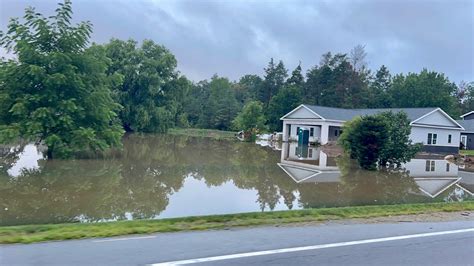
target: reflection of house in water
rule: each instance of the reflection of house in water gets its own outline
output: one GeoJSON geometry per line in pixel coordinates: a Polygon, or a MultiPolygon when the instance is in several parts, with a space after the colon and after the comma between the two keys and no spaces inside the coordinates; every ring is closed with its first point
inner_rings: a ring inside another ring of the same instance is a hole
{"type": "Polygon", "coordinates": [[[297,183],[308,182],[339,182],[340,172],[334,157],[328,157],[319,147],[307,146],[300,146],[296,143],[283,143],[281,155],[281,161],[278,165],[297,183]]]}
{"type": "Polygon", "coordinates": [[[415,158],[404,165],[404,168],[409,171],[409,175],[414,179],[421,191],[432,198],[436,197],[449,188],[458,183],[461,179],[458,174],[458,166],[442,159],[417,159],[415,158]]]}
{"type": "MultiPolygon", "coordinates": [[[[327,156],[319,147],[305,146],[300,146],[296,143],[284,143],[282,149],[279,167],[297,183],[341,183],[341,172],[336,163],[336,158],[327,156]]],[[[474,173],[461,174],[458,170],[458,166],[443,159],[421,158],[415,158],[403,166],[420,190],[411,193],[426,195],[432,198],[437,197],[445,191],[456,186],[461,188],[471,196],[474,188],[474,173]]]]}
{"type": "Polygon", "coordinates": [[[467,193],[472,196],[474,196],[474,172],[463,171],[459,171],[459,175],[461,178],[460,182],[456,185],[460,188],[467,193]]]}

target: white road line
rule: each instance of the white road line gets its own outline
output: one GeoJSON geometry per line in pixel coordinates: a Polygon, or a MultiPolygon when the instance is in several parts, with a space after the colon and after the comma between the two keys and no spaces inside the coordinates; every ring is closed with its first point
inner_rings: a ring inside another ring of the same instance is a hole
{"type": "Polygon", "coordinates": [[[104,242],[121,241],[130,240],[145,239],[156,238],[156,236],[144,236],[142,237],[137,237],[119,238],[104,239],[100,240],[94,240],[91,242],[97,242],[95,243],[104,242]]]}
{"type": "Polygon", "coordinates": [[[249,257],[268,255],[283,253],[295,252],[311,250],[315,250],[329,248],[348,246],[365,244],[392,241],[427,237],[461,233],[474,232],[474,228],[456,230],[417,234],[397,236],[362,240],[317,245],[289,248],[243,253],[225,255],[221,256],[209,257],[185,260],[167,262],[151,264],[153,266],[175,265],[179,265],[199,263],[233,259],[249,257]]]}

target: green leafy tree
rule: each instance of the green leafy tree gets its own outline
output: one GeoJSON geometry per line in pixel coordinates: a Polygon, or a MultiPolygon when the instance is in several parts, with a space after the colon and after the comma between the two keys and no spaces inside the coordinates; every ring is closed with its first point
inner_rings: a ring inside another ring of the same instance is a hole
{"type": "Polygon", "coordinates": [[[395,166],[399,166],[413,158],[414,156],[421,148],[420,144],[413,144],[409,138],[411,129],[409,120],[404,112],[395,113],[389,112],[385,112],[376,115],[357,117],[352,120],[345,123],[339,142],[347,153],[353,158],[357,160],[362,168],[371,170],[375,169],[377,165],[382,167],[395,166]]]}
{"type": "Polygon", "coordinates": [[[304,90],[305,98],[309,103],[326,106],[349,108],[364,108],[367,104],[367,90],[366,73],[357,71],[351,64],[346,54],[337,54],[333,56],[331,53],[325,53],[322,57],[320,65],[312,68],[308,71],[306,85],[304,90]]]}
{"type": "Polygon", "coordinates": [[[269,106],[268,105],[272,97],[277,94],[280,89],[284,86],[287,75],[287,70],[281,60],[276,66],[272,57],[266,69],[265,70],[265,74],[263,83],[261,89],[259,93],[258,98],[265,106],[269,106]]]}
{"type": "Polygon", "coordinates": [[[372,108],[389,108],[391,105],[391,98],[389,94],[390,89],[392,84],[392,79],[389,71],[383,64],[376,73],[369,86],[369,96],[367,100],[368,102],[367,107],[372,108]]]}
{"type": "Polygon", "coordinates": [[[380,155],[379,161],[380,165],[393,165],[399,167],[401,163],[405,163],[412,159],[415,155],[415,154],[421,150],[421,144],[413,144],[410,138],[411,129],[410,122],[406,113],[402,112],[392,113],[394,112],[384,112],[378,115],[387,123],[387,130],[389,133],[385,148],[380,155]]]}
{"type": "Polygon", "coordinates": [[[406,75],[400,74],[395,76],[389,93],[392,100],[392,107],[440,107],[449,114],[454,117],[460,116],[460,112],[455,95],[457,90],[457,86],[446,78],[444,74],[424,69],[419,74],[415,73],[410,73],[406,75]]]}
{"type": "Polygon", "coordinates": [[[461,81],[458,86],[456,94],[456,97],[459,105],[463,114],[474,110],[474,82],[469,82],[461,81]]]}
{"type": "Polygon", "coordinates": [[[280,120],[281,117],[295,108],[303,102],[302,93],[300,89],[296,86],[286,86],[280,90],[271,100],[267,110],[268,124],[271,130],[279,131],[282,130],[282,123],[280,120]]]}
{"type": "Polygon", "coordinates": [[[265,128],[265,122],[266,120],[263,111],[263,106],[261,102],[255,101],[250,101],[244,106],[242,110],[233,121],[234,128],[238,130],[240,129],[246,131],[254,131],[261,130],[265,128]]]}
{"type": "Polygon", "coordinates": [[[212,128],[222,130],[230,130],[232,121],[235,117],[238,111],[238,104],[233,91],[231,82],[226,78],[219,77],[215,74],[209,83],[209,96],[206,102],[203,106],[203,112],[200,118],[200,126],[206,128],[212,128]]]}
{"type": "Polygon", "coordinates": [[[295,86],[301,89],[303,88],[305,80],[304,81],[304,76],[302,75],[302,71],[301,64],[299,64],[293,71],[291,76],[286,82],[286,84],[291,86],[295,86]]]}
{"type": "Polygon", "coordinates": [[[13,53],[17,58],[1,64],[0,97],[2,111],[0,130],[0,142],[8,142],[18,138],[45,144],[48,157],[69,157],[78,152],[93,151],[101,151],[113,146],[119,146],[123,132],[117,118],[120,105],[114,102],[110,88],[117,81],[115,76],[107,76],[105,72],[109,62],[102,47],[97,46],[87,47],[92,28],[90,22],[81,22],[75,26],[71,24],[72,12],[71,2],[67,0],[56,9],[56,14],[48,19],[31,8],[26,9],[23,23],[16,19],[11,20],[6,33],[0,32],[0,45],[13,53]]]}
{"type": "Polygon", "coordinates": [[[236,99],[242,107],[246,102],[258,100],[258,95],[261,89],[263,81],[262,78],[257,75],[245,75],[239,79],[239,82],[234,85],[236,99]]]}
{"type": "Polygon", "coordinates": [[[365,116],[349,124],[354,128],[350,129],[344,126],[343,133],[340,138],[343,143],[343,147],[349,147],[348,151],[350,152],[351,157],[356,159],[362,168],[371,170],[375,169],[380,156],[383,152],[385,148],[389,133],[386,121],[380,116],[365,116]],[[345,131],[349,131],[352,135],[348,135],[345,131]]]}
{"type": "Polygon", "coordinates": [[[203,111],[208,101],[210,92],[209,87],[209,81],[205,80],[191,85],[187,93],[184,98],[183,110],[186,116],[188,123],[191,127],[205,126],[201,123],[204,121],[203,116],[203,111]]]}
{"type": "Polygon", "coordinates": [[[177,70],[177,62],[174,56],[163,46],[156,44],[150,40],[143,41],[142,45],[138,46],[136,41],[132,40],[125,41],[114,39],[105,45],[108,57],[113,61],[108,70],[109,74],[120,74],[123,78],[123,83],[114,90],[118,101],[123,107],[120,115],[124,128],[128,131],[153,132],[166,132],[168,128],[173,126],[181,121],[180,115],[182,112],[182,100],[190,85],[184,77],[179,77],[177,70]]]}

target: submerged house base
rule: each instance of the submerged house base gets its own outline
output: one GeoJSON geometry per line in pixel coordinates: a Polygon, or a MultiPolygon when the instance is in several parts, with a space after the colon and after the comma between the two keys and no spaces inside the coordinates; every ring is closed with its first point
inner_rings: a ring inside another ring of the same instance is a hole
{"type": "Polygon", "coordinates": [[[405,112],[410,120],[411,131],[410,138],[413,143],[422,143],[424,146],[423,151],[431,153],[458,153],[460,141],[460,132],[465,129],[440,108],[399,108],[377,109],[348,109],[327,107],[302,104],[285,115],[281,119],[283,122],[283,142],[298,141],[298,130],[301,128],[309,131],[309,141],[323,145],[336,141],[342,132],[342,128],[345,122],[351,120],[356,116],[372,115],[388,111],[397,112],[405,112]]]}

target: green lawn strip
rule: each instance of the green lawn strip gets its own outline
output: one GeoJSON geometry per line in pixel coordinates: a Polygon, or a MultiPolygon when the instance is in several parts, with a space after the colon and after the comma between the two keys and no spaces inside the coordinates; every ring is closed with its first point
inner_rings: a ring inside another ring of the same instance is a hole
{"type": "Polygon", "coordinates": [[[207,129],[185,128],[173,128],[168,130],[168,134],[177,135],[189,136],[194,137],[202,137],[211,138],[217,140],[237,140],[236,135],[235,137],[236,132],[207,129]]]}
{"type": "Polygon", "coordinates": [[[460,153],[464,155],[474,155],[474,150],[460,150],[460,153]]]}
{"type": "Polygon", "coordinates": [[[191,217],[155,220],[123,221],[100,223],[28,225],[18,226],[6,226],[0,227],[0,244],[17,243],[30,243],[44,241],[105,237],[133,234],[145,234],[150,233],[216,229],[233,227],[267,225],[334,220],[356,218],[368,218],[401,215],[442,212],[469,211],[474,210],[474,201],[465,201],[465,202],[388,205],[330,208],[284,211],[248,213],[191,217]]]}

